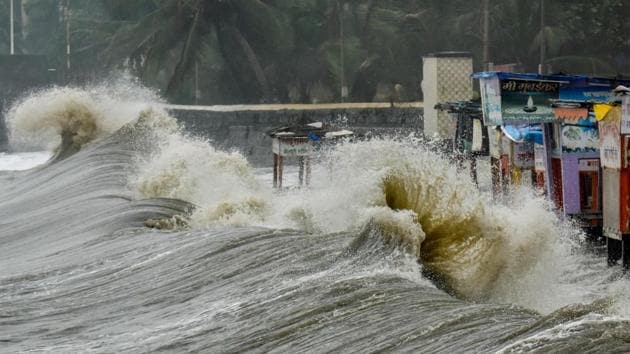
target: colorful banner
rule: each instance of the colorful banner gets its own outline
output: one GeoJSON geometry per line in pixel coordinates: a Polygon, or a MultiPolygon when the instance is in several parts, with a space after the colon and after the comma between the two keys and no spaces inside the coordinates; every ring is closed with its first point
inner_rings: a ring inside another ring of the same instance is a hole
{"type": "Polygon", "coordinates": [[[609,113],[612,110],[613,106],[609,104],[597,104],[593,105],[593,110],[597,121],[600,121],[604,119],[609,113]]]}
{"type": "Polygon", "coordinates": [[[552,109],[555,116],[558,120],[562,120],[569,123],[573,124],[577,124],[581,120],[588,119],[589,113],[587,108],[573,108],[557,107],[552,109]]]}
{"type": "Polygon", "coordinates": [[[599,121],[599,142],[601,165],[606,168],[619,169],[621,168],[621,137],[620,133],[621,111],[621,107],[613,107],[605,117],[606,118],[599,121]]]}
{"type": "Polygon", "coordinates": [[[599,147],[599,136],[597,128],[593,127],[566,125],[562,127],[562,152],[567,153],[579,153],[596,152],[599,147]]]}

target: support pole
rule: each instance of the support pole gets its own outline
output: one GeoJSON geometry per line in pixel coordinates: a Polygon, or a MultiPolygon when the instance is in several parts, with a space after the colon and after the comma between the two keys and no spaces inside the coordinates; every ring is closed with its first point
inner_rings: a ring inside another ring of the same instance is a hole
{"type": "Polygon", "coordinates": [[[477,159],[475,155],[473,154],[470,159],[470,173],[474,183],[477,187],[479,185],[478,181],[477,164],[477,159]]]}
{"type": "Polygon", "coordinates": [[[490,70],[488,63],[489,63],[489,0],[482,0],[483,12],[483,36],[482,43],[483,41],[482,63],[485,70],[490,70]]]}
{"type": "Polygon", "coordinates": [[[301,155],[298,159],[299,171],[299,177],[298,175],[299,184],[301,187],[304,183],[304,177],[305,161],[306,157],[302,156],[301,155]]]}
{"type": "Polygon", "coordinates": [[[552,146],[551,142],[553,133],[553,125],[548,123],[542,123],[543,133],[544,156],[545,170],[545,185],[547,193],[547,197],[553,200],[554,196],[554,192],[553,175],[551,159],[552,150],[552,146]]]}
{"type": "Polygon", "coordinates": [[[305,174],[306,179],[305,182],[307,186],[310,185],[311,171],[311,169],[310,156],[306,156],[305,158],[305,162],[306,176],[305,174]]]}
{"type": "Polygon", "coordinates": [[[622,241],[608,237],[607,238],[608,265],[611,266],[615,265],[622,257],[622,241]]]}
{"type": "Polygon", "coordinates": [[[278,188],[282,188],[283,176],[283,156],[279,156],[278,161],[278,188]]]}
{"type": "Polygon", "coordinates": [[[274,153],[273,156],[273,187],[276,188],[278,187],[278,171],[279,161],[279,157],[278,155],[274,153]]]}
{"type": "Polygon", "coordinates": [[[13,55],[15,54],[14,41],[14,0],[10,0],[10,54],[13,55]]]}
{"type": "Polygon", "coordinates": [[[629,270],[630,268],[630,234],[625,234],[627,235],[622,235],[621,247],[622,255],[622,265],[624,270],[629,270]]]}
{"type": "Polygon", "coordinates": [[[71,54],[70,39],[70,17],[69,0],[66,0],[64,12],[65,24],[65,29],[66,51],[66,70],[69,71],[71,67],[70,54],[71,54]]]}
{"type": "Polygon", "coordinates": [[[540,42],[540,55],[539,74],[547,74],[547,70],[545,62],[546,60],[546,36],[545,25],[546,27],[545,20],[545,0],[540,0],[540,29],[541,33],[540,42]]]}
{"type": "Polygon", "coordinates": [[[491,157],[490,160],[491,166],[491,170],[492,186],[493,196],[495,199],[499,197],[501,193],[501,164],[500,159],[494,158],[496,157],[491,157]]]}

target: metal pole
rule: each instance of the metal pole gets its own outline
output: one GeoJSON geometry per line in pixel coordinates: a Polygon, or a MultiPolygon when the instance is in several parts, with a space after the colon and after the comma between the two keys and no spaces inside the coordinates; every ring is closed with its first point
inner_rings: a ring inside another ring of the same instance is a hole
{"type": "Polygon", "coordinates": [[[14,55],[15,54],[14,45],[14,1],[10,0],[10,55],[14,55]]]}
{"type": "Polygon", "coordinates": [[[488,64],[489,60],[489,0],[482,0],[483,4],[483,52],[482,63],[485,70],[489,70],[488,64]]]}
{"type": "Polygon", "coordinates": [[[344,8],[338,0],[339,15],[340,27],[340,60],[341,64],[340,75],[340,81],[341,90],[340,95],[341,101],[343,104],[344,99],[347,95],[347,88],[345,85],[345,71],[344,48],[344,26],[343,22],[344,8]]]}
{"type": "Polygon", "coordinates": [[[66,27],[66,68],[68,71],[71,67],[70,56],[71,51],[70,46],[70,18],[69,5],[70,1],[66,0],[66,4],[64,11],[64,15],[66,27]]]}
{"type": "Polygon", "coordinates": [[[195,104],[198,104],[199,96],[200,96],[199,94],[198,75],[198,61],[195,61],[195,78],[194,82],[195,90],[194,96],[195,100],[195,104]]]}
{"type": "Polygon", "coordinates": [[[546,57],[546,48],[545,13],[545,0],[540,0],[540,28],[541,32],[540,43],[540,55],[539,74],[546,74],[547,72],[545,65],[546,57]]]}

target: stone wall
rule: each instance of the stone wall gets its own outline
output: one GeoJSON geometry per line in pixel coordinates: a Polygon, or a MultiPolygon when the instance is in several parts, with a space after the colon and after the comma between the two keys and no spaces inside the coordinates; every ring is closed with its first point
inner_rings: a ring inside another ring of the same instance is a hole
{"type": "Polygon", "coordinates": [[[168,106],[171,113],[194,135],[210,139],[217,148],[240,151],[254,166],[270,166],[272,161],[271,140],[266,133],[276,127],[299,125],[318,121],[333,124],[337,127],[351,130],[359,136],[407,135],[412,132],[421,133],[423,128],[423,110],[419,105],[403,107],[363,107],[308,109],[246,110],[237,110],[229,111],[210,109],[188,109],[183,106],[168,106]]]}

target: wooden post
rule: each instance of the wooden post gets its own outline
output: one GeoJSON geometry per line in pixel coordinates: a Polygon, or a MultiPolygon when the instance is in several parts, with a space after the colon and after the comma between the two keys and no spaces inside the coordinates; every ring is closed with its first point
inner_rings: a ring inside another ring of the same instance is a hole
{"type": "Polygon", "coordinates": [[[622,266],[624,270],[629,270],[630,268],[630,235],[626,234],[622,235],[621,248],[622,258],[621,256],[622,262],[622,266]]]}
{"type": "Polygon", "coordinates": [[[501,190],[501,164],[500,160],[494,157],[490,157],[491,164],[491,168],[492,186],[493,196],[496,198],[500,196],[501,190]]]}
{"type": "Polygon", "coordinates": [[[622,257],[622,241],[608,237],[607,238],[607,249],[608,257],[607,262],[609,266],[615,265],[622,257]]]}

